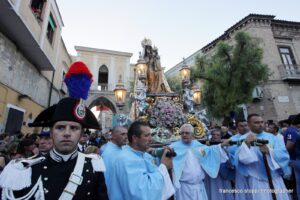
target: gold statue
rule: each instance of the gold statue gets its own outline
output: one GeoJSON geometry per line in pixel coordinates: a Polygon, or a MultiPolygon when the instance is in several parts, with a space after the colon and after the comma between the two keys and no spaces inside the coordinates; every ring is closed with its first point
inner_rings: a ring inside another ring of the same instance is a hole
{"type": "Polygon", "coordinates": [[[172,92],[168,83],[164,75],[163,69],[162,69],[160,61],[160,57],[158,53],[158,49],[154,46],[152,49],[152,45],[151,40],[145,38],[142,42],[142,46],[144,49],[143,53],[143,57],[146,62],[148,66],[147,76],[147,80],[146,82],[148,89],[148,93],[170,93],[172,92]]]}

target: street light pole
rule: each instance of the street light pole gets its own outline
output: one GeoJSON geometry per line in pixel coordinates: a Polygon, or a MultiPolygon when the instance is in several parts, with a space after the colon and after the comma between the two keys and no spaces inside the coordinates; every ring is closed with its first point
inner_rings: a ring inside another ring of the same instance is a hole
{"type": "MultiPolygon", "coordinates": [[[[126,93],[127,91],[124,84],[122,80],[122,76],[120,74],[119,80],[115,87],[114,92],[116,100],[116,104],[119,109],[120,113],[122,111],[125,104],[126,97],[126,93]]],[[[119,113],[117,117],[117,125],[121,126],[125,126],[127,122],[127,116],[123,114],[119,113]]]]}
{"type": "Polygon", "coordinates": [[[188,111],[188,113],[193,113],[194,111],[194,107],[193,109],[194,103],[193,98],[194,94],[192,90],[188,87],[190,87],[190,69],[188,65],[186,65],[185,60],[183,57],[183,64],[181,70],[180,68],[180,72],[182,80],[183,89],[184,91],[183,96],[183,100],[184,104],[186,107],[188,111]]]}

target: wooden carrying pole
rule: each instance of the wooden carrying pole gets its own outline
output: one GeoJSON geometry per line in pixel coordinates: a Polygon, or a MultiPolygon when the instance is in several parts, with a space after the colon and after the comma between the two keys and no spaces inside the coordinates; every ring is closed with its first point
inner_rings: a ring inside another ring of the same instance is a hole
{"type": "Polygon", "coordinates": [[[271,190],[273,200],[277,200],[275,191],[274,190],[274,186],[272,180],[272,178],[269,166],[267,161],[266,154],[267,153],[262,152],[264,164],[265,167],[268,180],[269,186],[271,190]]]}

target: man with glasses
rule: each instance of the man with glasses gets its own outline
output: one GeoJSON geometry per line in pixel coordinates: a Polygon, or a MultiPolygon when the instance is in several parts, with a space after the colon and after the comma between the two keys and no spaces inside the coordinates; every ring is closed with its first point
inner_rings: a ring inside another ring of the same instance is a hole
{"type": "Polygon", "coordinates": [[[219,170],[220,164],[225,162],[228,158],[225,152],[221,147],[228,145],[229,140],[225,140],[218,145],[207,146],[202,144],[196,140],[193,140],[194,127],[190,124],[183,124],[180,129],[181,140],[171,144],[170,147],[174,149],[177,155],[177,156],[173,158],[174,174],[173,180],[175,181],[174,185],[176,190],[175,197],[178,200],[193,200],[208,199],[205,187],[203,181],[205,177],[206,172],[210,177],[215,178],[217,177],[219,170]]]}

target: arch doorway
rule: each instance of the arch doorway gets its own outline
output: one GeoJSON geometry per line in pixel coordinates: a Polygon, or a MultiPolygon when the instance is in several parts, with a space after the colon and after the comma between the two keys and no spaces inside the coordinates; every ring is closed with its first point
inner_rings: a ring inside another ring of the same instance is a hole
{"type": "Polygon", "coordinates": [[[112,120],[113,116],[116,112],[116,109],[114,105],[110,100],[105,97],[102,96],[94,100],[89,106],[89,107],[96,117],[99,123],[102,130],[109,129],[113,128],[112,127],[112,120]]]}

